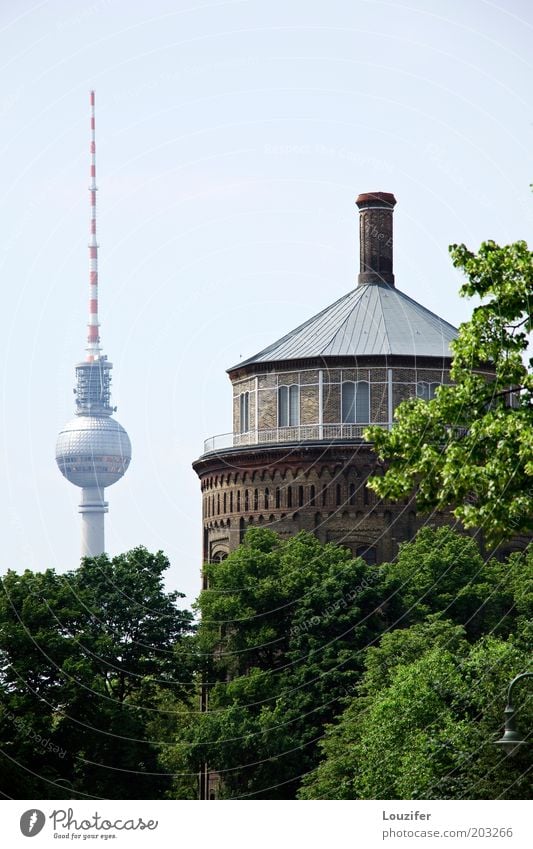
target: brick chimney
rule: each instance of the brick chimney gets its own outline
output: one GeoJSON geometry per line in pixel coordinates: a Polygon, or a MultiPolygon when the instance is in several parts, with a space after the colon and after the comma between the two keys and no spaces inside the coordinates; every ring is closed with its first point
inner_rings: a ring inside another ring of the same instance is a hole
{"type": "Polygon", "coordinates": [[[394,286],[393,261],[393,211],[396,201],[393,194],[381,192],[359,194],[356,203],[360,212],[360,272],[358,276],[358,286],[382,282],[394,286]]]}

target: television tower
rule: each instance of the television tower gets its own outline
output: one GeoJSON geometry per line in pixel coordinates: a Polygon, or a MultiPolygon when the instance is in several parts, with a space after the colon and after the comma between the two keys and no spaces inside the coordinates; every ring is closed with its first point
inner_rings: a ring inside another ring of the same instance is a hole
{"type": "Polygon", "coordinates": [[[62,474],[71,482],[83,490],[79,509],[82,519],[82,556],[92,557],[104,553],[104,515],[109,509],[104,497],[104,489],[118,481],[125,474],[131,459],[131,444],[126,431],[111,415],[116,409],[110,404],[111,364],[103,353],[100,344],[98,309],[98,247],[96,239],[96,199],[95,92],[90,91],[91,129],[90,156],[90,186],[89,299],[89,313],[88,334],[85,360],[76,365],[76,417],[66,424],[59,434],[56,446],[56,461],[62,474]]]}

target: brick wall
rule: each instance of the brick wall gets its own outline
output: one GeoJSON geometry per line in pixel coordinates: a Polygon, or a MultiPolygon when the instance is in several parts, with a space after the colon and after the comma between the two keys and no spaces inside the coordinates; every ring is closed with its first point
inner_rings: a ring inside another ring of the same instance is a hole
{"type": "Polygon", "coordinates": [[[340,452],[338,446],[315,451],[311,458],[298,450],[277,463],[272,463],[268,449],[254,451],[254,467],[236,468],[235,458],[230,462],[212,460],[209,472],[200,473],[203,499],[204,545],[204,559],[217,559],[237,547],[246,528],[253,526],[268,527],[287,537],[303,529],[313,533],[323,542],[330,541],[347,546],[354,555],[365,550],[365,556],[376,562],[394,558],[399,543],[412,537],[420,525],[412,505],[388,503],[378,499],[366,485],[368,476],[377,471],[370,446],[363,444],[354,452],[348,445],[340,452]]]}
{"type": "Polygon", "coordinates": [[[318,385],[302,385],[300,389],[300,422],[302,425],[311,424],[316,424],[319,420],[319,390],[318,385]]]}

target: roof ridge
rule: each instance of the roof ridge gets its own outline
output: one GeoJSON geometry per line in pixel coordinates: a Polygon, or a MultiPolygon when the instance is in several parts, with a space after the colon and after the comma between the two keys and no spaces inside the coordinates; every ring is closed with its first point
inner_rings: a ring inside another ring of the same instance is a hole
{"type": "Polygon", "coordinates": [[[378,286],[378,288],[380,295],[378,299],[381,312],[382,322],[387,343],[387,354],[392,355],[392,346],[391,341],[389,335],[387,323],[385,319],[385,315],[382,302],[381,295],[383,289],[383,285],[389,289],[394,288],[386,284],[372,284],[378,286]]]}
{"type": "Polygon", "coordinates": [[[355,290],[351,290],[339,298],[331,304],[328,305],[320,311],[275,341],[247,359],[227,369],[230,372],[242,366],[249,364],[269,351],[274,348],[280,347],[287,340],[305,328],[309,324],[318,320],[326,313],[341,304],[341,302],[346,301],[353,294],[355,290]]]}
{"type": "MultiPolygon", "coordinates": [[[[324,314],[329,313],[331,318],[335,318],[336,309],[341,307],[346,302],[350,301],[355,294],[355,290],[351,290],[345,296],[332,304],[321,313],[316,316],[317,319],[323,316],[324,314]]],[[[331,344],[334,337],[338,331],[338,329],[332,331],[332,335],[327,338],[321,346],[320,353],[322,355],[325,348],[326,348],[331,344]]],[[[348,319],[355,305],[353,303],[347,312],[346,316],[342,319],[340,327],[343,327],[348,319]]],[[[312,322],[311,318],[308,323],[312,322]]]]}
{"type": "Polygon", "coordinates": [[[323,346],[321,353],[322,355],[324,348],[331,346],[338,335],[342,332],[343,337],[346,333],[346,327],[354,309],[359,301],[361,300],[361,295],[357,293],[360,291],[356,288],[348,292],[348,296],[354,300],[354,302],[351,306],[350,311],[347,313],[342,322],[336,329],[334,328],[327,344],[323,346]]]}

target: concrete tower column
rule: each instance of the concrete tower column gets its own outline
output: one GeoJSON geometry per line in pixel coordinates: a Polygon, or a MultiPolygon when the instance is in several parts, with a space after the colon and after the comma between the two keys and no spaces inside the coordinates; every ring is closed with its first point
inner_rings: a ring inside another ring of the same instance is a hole
{"type": "Polygon", "coordinates": [[[358,285],[383,282],[394,286],[393,261],[393,211],[396,201],[393,194],[382,192],[359,194],[356,203],[360,211],[360,272],[358,276],[358,285]]]}
{"type": "Polygon", "coordinates": [[[79,511],[82,517],[82,557],[95,557],[105,552],[104,531],[104,516],[108,511],[108,503],[104,499],[104,490],[97,487],[83,487],[82,492],[82,500],[79,506],[79,511]]]}

